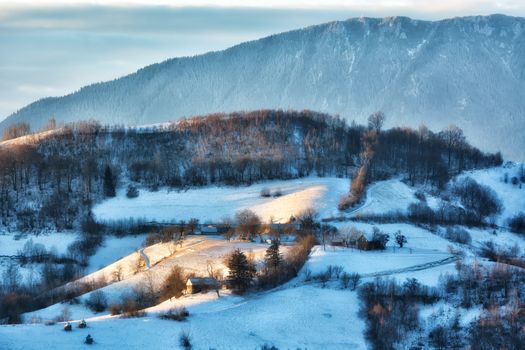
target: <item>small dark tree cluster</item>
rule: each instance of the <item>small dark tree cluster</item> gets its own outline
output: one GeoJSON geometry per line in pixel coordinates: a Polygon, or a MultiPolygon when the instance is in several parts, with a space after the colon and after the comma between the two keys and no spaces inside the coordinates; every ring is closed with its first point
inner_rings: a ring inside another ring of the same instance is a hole
{"type": "Polygon", "coordinates": [[[512,231],[516,233],[525,234],[525,212],[521,212],[512,217],[509,221],[509,226],[512,231]]]}

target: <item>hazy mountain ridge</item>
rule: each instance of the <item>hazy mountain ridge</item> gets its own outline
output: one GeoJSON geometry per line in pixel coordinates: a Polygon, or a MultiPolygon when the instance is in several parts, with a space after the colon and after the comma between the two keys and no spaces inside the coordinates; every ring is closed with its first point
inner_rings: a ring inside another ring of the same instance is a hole
{"type": "Polygon", "coordinates": [[[40,100],[18,111],[0,124],[0,128],[19,121],[28,121],[34,129],[40,127],[52,116],[60,122],[94,118],[106,123],[143,124],[176,119],[181,117],[220,111],[246,110],[259,108],[310,109],[339,114],[350,120],[363,121],[372,111],[381,110],[387,114],[389,125],[404,125],[416,126],[423,123],[436,130],[452,123],[458,124],[474,144],[488,150],[503,150],[505,156],[521,159],[525,140],[520,133],[525,125],[525,19],[498,15],[484,17],[465,17],[432,22],[399,17],[379,19],[361,18],[329,23],[271,36],[260,40],[244,43],[223,51],[192,57],[173,59],[141,69],[135,73],[113,81],[91,85],[71,95],[40,100]]]}

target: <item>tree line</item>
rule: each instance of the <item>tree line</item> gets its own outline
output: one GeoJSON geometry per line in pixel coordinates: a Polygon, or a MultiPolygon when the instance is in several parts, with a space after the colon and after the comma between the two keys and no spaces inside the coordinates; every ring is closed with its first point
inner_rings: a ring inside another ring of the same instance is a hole
{"type": "MultiPolygon", "coordinates": [[[[118,189],[130,185],[129,197],[140,195],[136,188],[155,190],[162,186],[183,188],[216,184],[238,185],[273,179],[289,179],[312,175],[350,177],[367,165],[360,178],[364,183],[405,172],[410,182],[430,182],[441,186],[449,177],[463,170],[501,164],[500,154],[486,154],[470,146],[456,129],[434,133],[423,127],[416,130],[405,128],[381,130],[381,122],[369,123],[369,127],[348,124],[340,118],[310,111],[257,110],[259,111],[212,115],[187,119],[159,126],[146,128],[132,128],[121,126],[103,126],[93,121],[73,123],[62,126],[40,137],[0,144],[0,224],[11,230],[31,231],[45,229],[66,229],[78,226],[88,217],[93,204],[107,197],[115,196],[118,189]]],[[[50,122],[50,129],[57,126],[50,122]]]]}

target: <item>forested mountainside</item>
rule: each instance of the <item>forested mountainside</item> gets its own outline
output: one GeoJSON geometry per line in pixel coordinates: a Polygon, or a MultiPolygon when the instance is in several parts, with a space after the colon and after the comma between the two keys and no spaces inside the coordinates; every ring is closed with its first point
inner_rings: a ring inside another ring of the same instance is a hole
{"type": "Polygon", "coordinates": [[[470,141],[485,151],[502,151],[505,157],[522,161],[525,142],[521,132],[525,127],[525,19],[500,15],[448,19],[434,22],[414,20],[405,17],[383,18],[358,18],[314,26],[241,44],[227,50],[193,57],[178,58],[152,65],[117,80],[88,86],[75,93],[63,97],[43,99],[19,110],[0,124],[1,129],[18,122],[28,122],[34,131],[40,129],[51,118],[55,118],[58,123],[94,119],[106,124],[142,125],[221,111],[253,110],[262,108],[307,109],[340,115],[348,121],[364,122],[370,113],[381,109],[389,118],[389,126],[417,126],[425,123],[431,130],[440,130],[453,123],[462,128],[470,141]]]}
{"type": "Polygon", "coordinates": [[[464,170],[501,164],[500,154],[485,154],[467,143],[460,129],[452,128],[436,134],[423,127],[418,130],[399,128],[381,131],[379,127],[349,126],[343,119],[309,111],[296,112],[292,111],[258,110],[260,111],[226,114],[215,114],[200,118],[187,119],[174,123],[145,128],[105,127],[95,122],[76,123],[40,134],[23,137],[0,144],[0,227],[22,230],[49,228],[72,228],[89,215],[92,204],[106,197],[115,195],[115,188],[131,185],[155,190],[161,186],[169,186],[179,189],[190,186],[203,186],[212,184],[240,185],[268,179],[287,179],[311,175],[349,177],[365,162],[370,168],[363,180],[368,181],[404,174],[411,183],[424,182],[443,187],[449,177],[464,170]]]}

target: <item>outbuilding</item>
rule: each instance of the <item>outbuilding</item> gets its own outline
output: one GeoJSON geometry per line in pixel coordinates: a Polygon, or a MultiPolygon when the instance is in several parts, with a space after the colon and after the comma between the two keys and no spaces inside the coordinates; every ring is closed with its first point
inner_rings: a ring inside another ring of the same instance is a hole
{"type": "Polygon", "coordinates": [[[208,277],[204,278],[194,277],[190,277],[192,278],[188,278],[186,285],[186,294],[195,294],[204,291],[217,289],[219,284],[217,280],[213,278],[208,277]]]}

